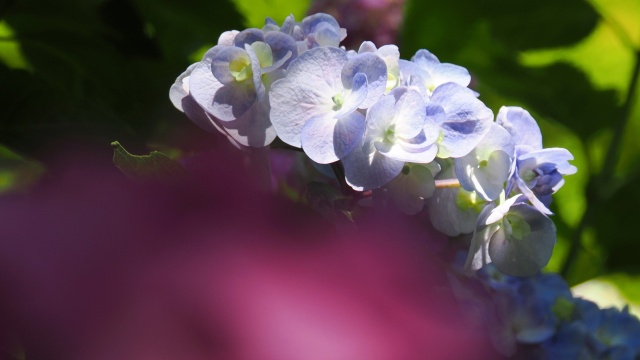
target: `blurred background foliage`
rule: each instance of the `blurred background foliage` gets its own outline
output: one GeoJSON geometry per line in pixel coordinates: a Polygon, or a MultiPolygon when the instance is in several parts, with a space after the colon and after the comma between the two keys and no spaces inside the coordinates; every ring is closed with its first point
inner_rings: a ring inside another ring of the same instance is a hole
{"type": "Polygon", "coordinates": [[[473,74],[472,87],[481,94],[481,99],[496,113],[502,105],[519,105],[529,110],[540,123],[546,147],[565,147],[574,154],[579,173],[566,178],[566,185],[555,197],[553,219],[558,228],[558,243],[547,271],[561,272],[572,286],[592,279],[618,289],[624,301],[640,302],[640,240],[638,233],[640,162],[640,112],[637,85],[640,44],[640,3],[636,0],[566,0],[510,1],[486,0],[340,0],[330,1],[254,0],[178,1],[164,0],[5,0],[0,7],[0,192],[24,191],[45,172],[52,153],[74,142],[98,149],[105,157],[95,161],[111,161],[112,150],[109,144],[117,139],[135,154],[164,149],[174,156],[199,151],[214,144],[218,138],[200,131],[169,103],[168,90],[174,79],[192,62],[197,61],[225,30],[262,26],[267,15],[280,23],[291,12],[300,20],[308,10],[331,12],[348,30],[348,39],[376,39],[378,47],[395,39],[405,60],[424,47],[446,62],[462,65],[473,74]],[[404,8],[404,19],[397,18],[385,7],[404,8]],[[385,36],[368,35],[385,30],[385,36]],[[394,31],[401,24],[399,37],[394,31]]]}

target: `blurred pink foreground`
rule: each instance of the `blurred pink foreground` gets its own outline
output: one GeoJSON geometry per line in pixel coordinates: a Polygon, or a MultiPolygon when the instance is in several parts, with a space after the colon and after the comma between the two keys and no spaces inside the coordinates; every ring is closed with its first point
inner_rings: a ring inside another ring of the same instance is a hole
{"type": "Polygon", "coordinates": [[[297,205],[257,191],[240,165],[242,160],[228,155],[193,160],[194,177],[175,184],[136,184],[110,166],[100,167],[80,158],[53,168],[38,188],[26,194],[0,199],[2,234],[0,242],[0,285],[1,347],[24,349],[27,359],[461,359],[481,359],[490,347],[483,333],[464,320],[449,287],[444,269],[434,254],[434,244],[444,242],[440,234],[416,226],[416,218],[371,215],[358,224],[360,230],[338,233],[334,227],[303,205],[297,205]]]}

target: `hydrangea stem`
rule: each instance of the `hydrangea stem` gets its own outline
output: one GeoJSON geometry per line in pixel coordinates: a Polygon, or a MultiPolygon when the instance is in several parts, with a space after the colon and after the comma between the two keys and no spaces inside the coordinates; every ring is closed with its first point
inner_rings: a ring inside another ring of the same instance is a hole
{"type": "Polygon", "coordinates": [[[435,180],[435,186],[437,189],[450,188],[458,188],[461,186],[459,181],[456,179],[441,179],[439,180],[435,180]]]}

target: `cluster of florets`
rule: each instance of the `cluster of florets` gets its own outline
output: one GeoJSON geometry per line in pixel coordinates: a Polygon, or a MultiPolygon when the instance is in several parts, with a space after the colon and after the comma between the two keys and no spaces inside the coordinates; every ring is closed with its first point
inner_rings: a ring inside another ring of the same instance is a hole
{"type": "Polygon", "coordinates": [[[372,191],[374,198],[390,198],[404,213],[413,214],[422,211],[426,203],[433,226],[450,236],[474,233],[466,269],[474,270],[492,261],[506,274],[533,275],[548,262],[555,242],[555,227],[548,217],[550,196],[563,185],[563,176],[577,171],[567,162],[573,158],[566,149],[543,149],[539,126],[527,111],[516,107],[503,107],[494,122],[494,114],[469,87],[471,79],[469,72],[461,66],[441,62],[428,50],[419,50],[409,61],[400,59],[397,45],[377,46],[365,41],[356,52],[339,47],[347,32],[328,14],[315,14],[297,22],[289,15],[281,26],[268,19],[264,28],[225,32],[203,58],[178,77],[169,94],[174,105],[205,130],[222,132],[237,147],[266,147],[275,140],[300,149],[317,164],[341,163],[344,170],[344,182],[356,191],[372,191]]]}
{"type": "Polygon", "coordinates": [[[566,282],[558,274],[544,274],[540,273],[530,277],[520,277],[504,275],[491,264],[476,272],[477,276],[473,278],[460,277],[466,284],[454,280],[454,287],[465,308],[474,310],[471,314],[486,326],[495,348],[505,356],[527,353],[521,358],[552,359],[636,359],[640,356],[640,321],[629,312],[627,307],[621,310],[614,308],[601,309],[593,302],[573,296],[566,282]]]}

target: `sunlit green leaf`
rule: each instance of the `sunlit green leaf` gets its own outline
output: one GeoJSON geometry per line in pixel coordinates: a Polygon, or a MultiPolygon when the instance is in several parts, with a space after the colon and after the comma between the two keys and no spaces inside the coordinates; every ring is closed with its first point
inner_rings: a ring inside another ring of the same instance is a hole
{"type": "Polygon", "coordinates": [[[19,41],[15,38],[14,33],[10,26],[4,21],[0,21],[0,61],[4,62],[7,67],[15,69],[27,69],[29,68],[28,64],[21,51],[19,41]]]}
{"type": "Polygon", "coordinates": [[[305,15],[310,3],[310,0],[289,1],[291,0],[232,0],[240,13],[245,17],[245,26],[260,28],[265,25],[265,17],[270,17],[279,24],[290,14],[293,14],[296,20],[300,21],[305,15]]]}

